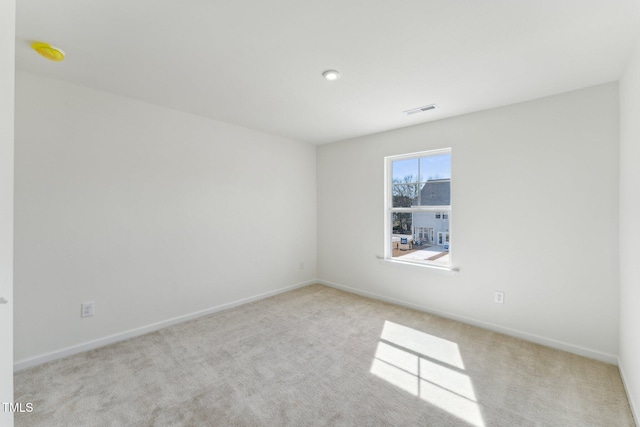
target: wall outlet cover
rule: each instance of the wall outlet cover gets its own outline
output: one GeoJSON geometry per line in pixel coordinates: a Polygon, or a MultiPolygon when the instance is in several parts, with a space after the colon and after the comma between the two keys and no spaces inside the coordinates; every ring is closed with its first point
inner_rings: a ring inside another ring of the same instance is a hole
{"type": "Polygon", "coordinates": [[[94,315],[94,301],[90,301],[82,303],[81,308],[81,317],[89,317],[94,315]]]}

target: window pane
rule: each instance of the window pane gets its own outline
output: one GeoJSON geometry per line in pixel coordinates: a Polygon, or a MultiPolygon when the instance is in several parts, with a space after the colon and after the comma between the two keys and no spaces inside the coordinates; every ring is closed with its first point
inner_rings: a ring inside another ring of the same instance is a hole
{"type": "Polygon", "coordinates": [[[423,212],[401,213],[393,212],[392,216],[391,251],[393,259],[445,266],[449,266],[449,255],[448,246],[449,238],[448,221],[440,219],[435,221],[435,212],[423,212]]]}
{"type": "Polygon", "coordinates": [[[392,187],[392,207],[409,207],[417,205],[418,189],[418,184],[394,184],[392,187]]]}
{"type": "Polygon", "coordinates": [[[434,155],[420,158],[420,169],[421,181],[444,179],[451,179],[451,153],[446,154],[434,155]]]}
{"type": "Polygon", "coordinates": [[[424,206],[450,206],[451,202],[451,179],[435,179],[433,180],[429,180],[423,184],[418,195],[419,197],[417,205],[424,206]]]}
{"type": "Polygon", "coordinates": [[[418,182],[418,158],[413,159],[397,160],[392,162],[392,179],[394,183],[399,182],[418,182]]]}
{"type": "Polygon", "coordinates": [[[404,236],[412,234],[412,213],[394,212],[392,215],[392,224],[393,234],[402,235],[404,236]]]}

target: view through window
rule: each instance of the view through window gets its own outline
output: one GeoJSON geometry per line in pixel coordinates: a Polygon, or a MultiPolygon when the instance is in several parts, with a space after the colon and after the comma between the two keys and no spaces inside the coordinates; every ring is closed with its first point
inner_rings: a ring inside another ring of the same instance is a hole
{"type": "Polygon", "coordinates": [[[438,150],[386,158],[387,175],[387,188],[385,204],[386,216],[386,243],[385,258],[448,267],[451,261],[450,225],[451,217],[451,149],[438,150]]]}

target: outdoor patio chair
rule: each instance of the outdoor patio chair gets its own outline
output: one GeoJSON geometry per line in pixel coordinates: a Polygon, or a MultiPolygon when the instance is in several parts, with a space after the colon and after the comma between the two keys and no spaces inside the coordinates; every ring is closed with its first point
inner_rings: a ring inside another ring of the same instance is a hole
{"type": "Polygon", "coordinates": [[[412,246],[410,242],[409,243],[408,238],[400,238],[400,240],[399,249],[405,251],[403,250],[408,250],[412,248],[412,246]]]}

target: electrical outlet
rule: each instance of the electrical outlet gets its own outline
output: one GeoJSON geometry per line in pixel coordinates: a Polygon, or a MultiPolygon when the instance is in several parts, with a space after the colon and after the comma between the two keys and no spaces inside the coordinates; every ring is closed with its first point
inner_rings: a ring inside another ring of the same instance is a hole
{"type": "Polygon", "coordinates": [[[304,269],[304,264],[305,263],[301,262],[299,264],[299,269],[302,270],[304,269]]]}
{"type": "Polygon", "coordinates": [[[494,302],[496,303],[503,304],[504,302],[504,292],[500,291],[495,291],[494,296],[494,302]]]}
{"type": "Polygon", "coordinates": [[[94,315],[94,301],[90,301],[82,303],[81,308],[81,317],[89,317],[94,315]]]}

